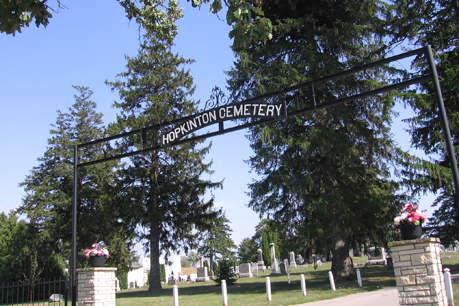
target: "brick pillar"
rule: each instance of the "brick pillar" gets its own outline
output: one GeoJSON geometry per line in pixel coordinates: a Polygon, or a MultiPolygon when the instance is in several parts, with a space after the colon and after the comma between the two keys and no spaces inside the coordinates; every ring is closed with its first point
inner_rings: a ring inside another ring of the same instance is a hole
{"type": "Polygon", "coordinates": [[[77,269],[78,279],[78,298],[79,306],[116,306],[116,297],[115,272],[118,268],[114,268],[96,267],[98,268],[77,269]]]}
{"type": "Polygon", "coordinates": [[[390,253],[393,260],[394,272],[395,272],[397,288],[399,292],[399,304],[403,306],[413,305],[438,306],[448,306],[444,278],[440,254],[440,239],[436,238],[421,238],[423,239],[401,241],[397,242],[389,243],[390,253]]]}

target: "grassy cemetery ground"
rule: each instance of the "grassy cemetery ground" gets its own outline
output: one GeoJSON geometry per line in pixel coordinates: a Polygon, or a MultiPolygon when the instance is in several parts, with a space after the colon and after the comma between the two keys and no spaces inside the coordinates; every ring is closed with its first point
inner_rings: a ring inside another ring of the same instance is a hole
{"type": "MultiPolygon", "coordinates": [[[[270,270],[261,271],[258,277],[238,279],[234,286],[228,286],[228,305],[293,305],[334,298],[342,296],[376,290],[395,286],[395,279],[393,270],[388,270],[386,266],[372,266],[360,267],[362,278],[363,287],[359,287],[357,281],[336,283],[336,292],[331,291],[328,276],[332,263],[325,263],[315,270],[312,266],[296,268],[291,269],[291,283],[288,284],[287,275],[275,276],[270,276],[270,270]],[[266,279],[269,275],[271,279],[272,301],[267,301],[266,294],[266,279]],[[307,290],[307,296],[302,296],[300,278],[301,273],[305,275],[307,290]]],[[[207,306],[222,305],[221,288],[216,286],[214,281],[203,283],[178,283],[179,305],[207,306]]],[[[164,291],[149,293],[146,288],[117,293],[117,306],[173,305],[172,286],[163,285],[164,291]]],[[[443,266],[451,269],[452,274],[459,274],[459,253],[447,253],[452,258],[443,258],[443,266]]],[[[459,283],[454,283],[455,302],[459,304],[459,283]]],[[[367,257],[355,257],[354,263],[366,263],[367,257]]]]}

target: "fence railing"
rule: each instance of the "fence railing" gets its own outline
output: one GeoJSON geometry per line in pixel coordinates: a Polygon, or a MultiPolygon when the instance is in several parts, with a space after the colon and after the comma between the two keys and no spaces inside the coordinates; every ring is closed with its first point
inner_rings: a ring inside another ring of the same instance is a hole
{"type": "Polygon", "coordinates": [[[64,278],[32,283],[9,283],[0,285],[0,305],[31,305],[35,306],[42,305],[53,305],[58,306],[63,305],[67,306],[68,300],[68,276],[65,276],[64,278]]]}

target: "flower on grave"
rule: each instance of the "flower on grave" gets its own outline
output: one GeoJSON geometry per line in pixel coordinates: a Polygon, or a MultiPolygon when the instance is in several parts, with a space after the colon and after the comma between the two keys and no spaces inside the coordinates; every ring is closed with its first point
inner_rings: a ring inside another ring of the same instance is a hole
{"type": "Polygon", "coordinates": [[[426,222],[428,218],[426,213],[420,210],[418,210],[418,205],[406,204],[405,205],[401,213],[397,215],[398,216],[394,218],[394,227],[398,227],[403,224],[409,224],[420,225],[425,222],[426,222]]]}
{"type": "Polygon", "coordinates": [[[95,243],[93,244],[91,249],[86,249],[84,252],[84,253],[83,257],[86,258],[98,256],[105,256],[108,258],[110,255],[103,241],[98,242],[100,243],[95,243]]]}

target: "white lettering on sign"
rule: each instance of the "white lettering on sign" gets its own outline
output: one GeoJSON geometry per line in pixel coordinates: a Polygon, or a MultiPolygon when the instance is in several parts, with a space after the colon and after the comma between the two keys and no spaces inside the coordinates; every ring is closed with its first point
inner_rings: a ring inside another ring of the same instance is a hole
{"type": "Polygon", "coordinates": [[[263,117],[274,118],[283,116],[286,111],[283,103],[277,104],[255,103],[248,103],[244,104],[236,104],[223,106],[207,111],[195,116],[180,124],[173,129],[170,130],[161,136],[161,145],[170,144],[195,131],[206,126],[222,121],[246,117],[263,117]]]}

